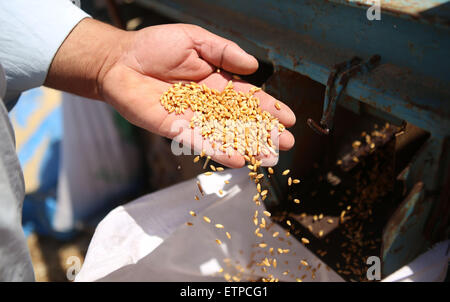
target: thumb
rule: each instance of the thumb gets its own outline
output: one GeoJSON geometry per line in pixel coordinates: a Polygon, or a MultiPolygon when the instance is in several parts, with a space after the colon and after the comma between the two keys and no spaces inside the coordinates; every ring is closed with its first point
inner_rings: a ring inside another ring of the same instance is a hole
{"type": "Polygon", "coordinates": [[[258,61],[251,55],[247,53],[235,43],[212,33],[200,27],[195,26],[189,29],[191,38],[193,39],[195,45],[195,49],[201,58],[211,64],[232,73],[239,74],[250,74],[255,72],[258,68],[258,61]]]}

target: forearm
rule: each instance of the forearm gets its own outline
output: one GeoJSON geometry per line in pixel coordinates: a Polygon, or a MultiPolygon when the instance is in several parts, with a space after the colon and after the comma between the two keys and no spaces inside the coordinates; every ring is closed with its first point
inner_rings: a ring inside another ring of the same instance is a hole
{"type": "Polygon", "coordinates": [[[52,62],[44,85],[56,89],[65,91],[90,98],[102,100],[101,93],[101,81],[104,75],[110,66],[116,62],[122,50],[122,45],[126,44],[130,33],[123,31],[101,22],[87,18],[81,21],[72,31],[65,40],[57,52],[52,62]]]}

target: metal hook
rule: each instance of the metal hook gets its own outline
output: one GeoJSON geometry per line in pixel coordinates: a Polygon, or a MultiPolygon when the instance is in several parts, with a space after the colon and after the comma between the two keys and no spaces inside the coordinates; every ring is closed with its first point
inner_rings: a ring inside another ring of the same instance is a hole
{"type": "Polygon", "coordinates": [[[345,89],[350,78],[360,72],[364,74],[374,68],[379,62],[381,58],[379,55],[373,55],[370,59],[363,63],[359,57],[353,57],[350,61],[341,63],[334,66],[333,70],[328,78],[324,101],[323,111],[320,125],[310,118],[308,118],[307,123],[316,133],[321,134],[328,135],[330,132],[333,124],[333,120],[337,102],[345,89]],[[339,84],[335,87],[336,82],[339,84]]]}
{"type": "Polygon", "coordinates": [[[324,100],[322,117],[320,123],[315,122],[314,120],[310,118],[307,120],[307,124],[317,133],[323,135],[327,135],[330,133],[333,115],[334,111],[332,109],[335,105],[337,94],[335,88],[336,79],[339,75],[339,74],[361,62],[361,58],[355,57],[350,60],[350,61],[337,64],[333,67],[333,69],[328,78],[327,83],[324,100]]]}
{"type": "Polygon", "coordinates": [[[328,135],[330,131],[330,129],[329,128],[325,128],[321,125],[317,124],[313,119],[309,118],[307,120],[307,124],[311,127],[309,128],[313,129],[316,133],[321,134],[328,135]]]}

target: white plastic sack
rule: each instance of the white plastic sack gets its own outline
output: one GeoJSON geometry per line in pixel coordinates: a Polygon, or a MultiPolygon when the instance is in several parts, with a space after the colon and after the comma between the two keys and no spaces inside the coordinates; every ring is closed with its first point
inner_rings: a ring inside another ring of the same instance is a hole
{"type": "Polygon", "coordinates": [[[67,93],[63,93],[63,134],[60,166],[57,195],[58,201],[53,224],[57,231],[71,231],[78,222],[82,222],[106,208],[108,211],[114,207],[109,205],[115,203],[118,195],[122,195],[135,190],[140,176],[140,168],[142,164],[140,159],[138,146],[128,138],[121,135],[120,127],[114,118],[114,113],[111,107],[104,103],[87,99],[67,93]]]}
{"type": "Polygon", "coordinates": [[[277,268],[272,266],[266,270],[281,281],[294,281],[305,274],[304,281],[312,281],[310,271],[297,269],[301,259],[305,259],[313,268],[322,263],[315,273],[315,281],[344,281],[334,271],[326,269],[326,265],[307,249],[293,238],[285,237],[283,229],[277,225],[273,225],[269,231],[262,230],[264,237],[260,238],[254,235],[255,226],[252,221],[255,210],[259,209],[261,218],[263,206],[257,206],[251,201],[256,192],[255,184],[249,180],[247,167],[236,170],[229,170],[209,176],[201,175],[194,179],[181,183],[143,197],[133,202],[115,209],[99,224],[90,244],[85,261],[75,281],[224,281],[223,273],[237,275],[236,264],[245,269],[241,280],[245,280],[252,275],[252,280],[267,276],[260,271],[260,267],[253,265],[255,270],[253,274],[245,267],[250,263],[252,251],[262,251],[253,258],[257,261],[264,259],[262,248],[252,246],[262,241],[276,248],[290,249],[289,253],[277,255],[277,268]],[[198,178],[205,192],[205,196],[196,201],[193,196],[200,195],[196,183],[198,178]],[[270,235],[276,230],[286,239],[282,242],[270,235]],[[203,215],[211,218],[212,222],[208,224],[202,219],[203,215]],[[224,261],[225,257],[231,259],[232,263],[228,267],[224,261]],[[213,226],[217,223],[224,225],[224,229],[218,229],[213,226]],[[194,218],[188,213],[193,209],[198,215],[194,218]],[[219,189],[223,189],[224,197],[218,195],[219,189]],[[291,272],[287,275],[281,274],[289,268],[291,272]],[[231,240],[226,237],[226,230],[231,234],[231,240]],[[222,266],[224,270],[222,275],[217,273],[222,266]],[[216,239],[222,240],[222,245],[217,245],[216,239]],[[187,221],[193,222],[193,226],[186,226],[187,221]],[[226,185],[223,180],[229,180],[230,184],[226,185]]]}

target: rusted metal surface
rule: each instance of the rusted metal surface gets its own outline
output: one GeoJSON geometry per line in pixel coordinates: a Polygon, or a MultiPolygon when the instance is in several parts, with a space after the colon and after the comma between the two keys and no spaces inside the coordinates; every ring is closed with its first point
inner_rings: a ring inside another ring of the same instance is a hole
{"type": "Polygon", "coordinates": [[[447,165],[446,175],[443,177],[447,179],[445,182],[442,190],[439,197],[432,210],[425,227],[424,234],[425,238],[431,242],[437,242],[449,238],[450,232],[450,165],[447,165]]]}
{"type": "Polygon", "coordinates": [[[296,144],[290,152],[283,152],[275,170],[280,171],[289,168],[292,174],[298,176],[302,182],[295,186],[288,186],[285,179],[274,174],[271,178],[277,191],[278,200],[271,203],[272,218],[285,228],[287,219],[293,224],[289,229],[291,236],[300,239],[305,236],[310,240],[309,249],[347,280],[365,280],[366,257],[375,255],[380,257],[382,229],[389,216],[389,209],[394,205],[388,197],[394,186],[394,134],[399,128],[391,125],[386,129],[384,123],[370,119],[361,111],[362,117],[338,107],[336,114],[336,129],[328,136],[320,136],[304,125],[309,116],[320,117],[326,87],[285,68],[277,68],[274,74],[266,83],[266,91],[281,99],[293,109],[297,117],[297,124],[291,130],[296,138],[296,144]],[[355,150],[350,144],[357,139],[366,139],[360,135],[362,131],[371,136],[373,131],[379,131],[373,137],[377,147],[365,153],[366,142],[360,145],[359,163],[351,166],[337,165],[334,153],[349,142],[349,149],[345,149],[341,158],[355,150]],[[300,198],[300,204],[293,203],[293,198],[300,198]],[[349,135],[347,143],[340,136],[349,135]],[[340,216],[342,211],[346,211],[342,222],[340,216]],[[333,147],[334,142],[339,146],[333,147]]]}
{"type": "Polygon", "coordinates": [[[424,184],[418,181],[413,187],[405,199],[400,205],[395,213],[390,219],[383,232],[383,238],[382,255],[383,259],[382,266],[383,274],[389,274],[393,272],[398,268],[413,260],[417,255],[425,251],[431,244],[424,237],[423,231],[428,215],[426,215],[429,211],[432,204],[432,199],[425,197],[424,184]]]}
{"type": "Polygon", "coordinates": [[[401,128],[387,124],[388,127],[384,127],[378,131],[379,130],[374,130],[363,137],[357,142],[361,142],[361,145],[345,155],[340,159],[342,163],[340,165],[343,171],[350,171],[351,169],[359,164],[360,159],[365,157],[375,152],[379,147],[383,146],[387,143],[394,138],[395,134],[400,131],[401,128]]]}
{"type": "MultiPolygon", "coordinates": [[[[327,145],[323,146],[327,151],[320,161],[314,165],[312,172],[305,177],[299,187],[289,187],[288,197],[280,207],[274,211],[272,217],[284,227],[296,238],[306,237],[310,240],[309,249],[347,280],[367,281],[366,276],[366,259],[370,256],[380,256],[381,246],[382,230],[395,204],[392,200],[394,187],[394,165],[395,137],[386,135],[384,142],[377,145],[377,150],[360,156],[358,163],[350,167],[334,164],[326,165],[326,158],[333,155],[334,149],[327,145]],[[291,198],[300,198],[302,204],[295,204],[291,198]],[[286,221],[291,220],[292,226],[287,226],[286,221]]],[[[366,133],[370,133],[375,129],[363,126],[360,130],[366,133]]],[[[344,124],[338,123],[335,130],[341,131],[344,124]]],[[[300,157],[302,153],[298,147],[297,153],[300,157]]],[[[356,139],[353,135],[353,141],[360,138],[359,132],[356,139]]],[[[377,127],[378,131],[385,133],[383,129],[377,127]]],[[[342,112],[338,112],[339,123],[342,112]]],[[[345,144],[341,144],[340,148],[346,148],[345,144]]],[[[365,149],[362,145],[357,149],[365,149]]],[[[328,138],[338,133],[332,133],[328,138]]]]}
{"type": "MultiPolygon", "coordinates": [[[[400,230],[410,214],[415,205],[423,196],[423,183],[419,182],[413,188],[399,207],[394,214],[390,219],[389,223],[386,225],[383,236],[383,257],[385,257],[388,251],[392,246],[394,241],[397,237],[400,230]]],[[[395,249],[398,251],[399,248],[395,249]]]]}
{"type": "Polygon", "coordinates": [[[409,192],[390,219],[383,232],[383,260],[382,264],[383,272],[387,274],[392,273],[401,266],[406,264],[428,248],[434,243],[445,239],[449,236],[448,219],[448,213],[442,212],[437,215],[436,211],[448,209],[449,200],[438,200],[445,195],[447,183],[445,183],[446,175],[445,171],[448,171],[449,155],[443,147],[445,139],[431,135],[425,142],[412,159],[408,165],[397,178],[403,181],[405,187],[409,192]]]}

